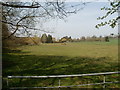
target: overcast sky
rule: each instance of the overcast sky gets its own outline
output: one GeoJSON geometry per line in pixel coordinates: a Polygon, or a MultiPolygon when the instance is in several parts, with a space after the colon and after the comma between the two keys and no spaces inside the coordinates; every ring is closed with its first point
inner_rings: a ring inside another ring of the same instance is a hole
{"type": "MultiPolygon", "coordinates": [[[[106,12],[105,11],[101,11],[100,9],[105,6],[105,7],[109,6],[109,3],[107,2],[93,2],[88,4],[87,3],[87,7],[86,5],[85,8],[78,13],[73,15],[73,14],[67,18],[66,17],[66,22],[63,20],[51,20],[51,21],[46,23],[45,26],[49,28],[50,30],[54,32],[55,33],[51,33],[51,35],[57,38],[60,38],[64,36],[71,36],[73,38],[79,38],[83,36],[91,36],[95,35],[98,36],[102,35],[103,36],[110,35],[112,33],[116,34],[118,33],[118,29],[117,27],[115,28],[114,29],[108,26],[101,27],[98,29],[94,28],[96,27],[94,26],[102,21],[97,20],[97,17],[105,15],[106,12]]],[[[107,20],[117,17],[117,13],[113,15],[108,18],[104,19],[107,20]]]]}

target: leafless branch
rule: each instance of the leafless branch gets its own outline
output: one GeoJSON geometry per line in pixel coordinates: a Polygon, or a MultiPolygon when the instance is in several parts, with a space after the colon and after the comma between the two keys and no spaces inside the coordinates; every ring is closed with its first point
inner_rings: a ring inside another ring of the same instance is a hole
{"type": "Polygon", "coordinates": [[[30,5],[32,6],[28,5],[29,6],[25,5],[27,6],[16,5],[12,5],[0,2],[1,5],[9,7],[18,8],[38,8],[42,6],[38,5],[40,6],[35,5],[37,6],[34,5],[30,5]]]}
{"type": "MultiPolygon", "coordinates": [[[[13,3],[5,2],[7,3],[0,2],[1,5],[3,5],[3,16],[5,16],[5,18],[2,22],[12,26],[14,26],[11,28],[15,30],[6,38],[6,39],[10,37],[16,33],[16,32],[21,30],[21,28],[24,28],[24,30],[37,30],[42,31],[48,33],[53,33],[48,31],[35,28],[35,23],[40,20],[41,20],[41,18],[45,20],[49,19],[50,18],[56,18],[56,17],[60,19],[64,19],[66,17],[71,13],[75,13],[81,9],[77,9],[73,7],[76,7],[80,5],[78,5],[74,6],[76,5],[69,7],[71,8],[66,8],[64,0],[63,2],[61,2],[58,0],[55,1],[57,2],[47,2],[47,1],[43,3],[32,1],[34,2],[28,3],[13,3]],[[70,9],[73,8],[74,8],[75,9],[70,9]]],[[[11,29],[10,31],[12,31],[11,29]]]]}

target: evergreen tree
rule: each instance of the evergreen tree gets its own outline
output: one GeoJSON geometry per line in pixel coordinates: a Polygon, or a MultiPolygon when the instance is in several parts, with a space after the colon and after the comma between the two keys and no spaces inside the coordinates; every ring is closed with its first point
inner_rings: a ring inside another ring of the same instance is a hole
{"type": "Polygon", "coordinates": [[[49,35],[48,34],[47,43],[52,43],[53,41],[52,42],[52,37],[53,36],[49,35]]]}
{"type": "Polygon", "coordinates": [[[48,39],[47,41],[47,35],[45,34],[43,34],[41,38],[41,42],[43,43],[47,43],[48,39]]]}

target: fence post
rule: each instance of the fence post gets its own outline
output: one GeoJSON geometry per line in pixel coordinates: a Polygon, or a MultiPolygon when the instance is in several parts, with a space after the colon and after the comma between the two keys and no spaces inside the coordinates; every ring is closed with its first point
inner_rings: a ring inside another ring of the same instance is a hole
{"type": "Polygon", "coordinates": [[[103,88],[107,87],[105,86],[106,78],[104,74],[103,76],[103,81],[104,85],[103,83],[103,88]]]}
{"type": "Polygon", "coordinates": [[[7,88],[9,88],[9,82],[7,77],[7,88]]]}
{"type": "Polygon", "coordinates": [[[59,77],[59,83],[58,81],[59,85],[59,89],[61,85],[61,81],[59,77]]]}

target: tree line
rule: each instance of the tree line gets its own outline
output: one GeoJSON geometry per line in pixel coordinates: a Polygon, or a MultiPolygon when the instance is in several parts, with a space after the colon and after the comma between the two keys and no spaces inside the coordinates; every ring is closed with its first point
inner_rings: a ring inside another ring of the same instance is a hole
{"type": "Polygon", "coordinates": [[[56,40],[56,39],[51,36],[53,35],[48,35],[47,37],[47,34],[43,34],[41,38],[41,43],[58,43],[71,42],[76,42],[87,41],[91,41],[89,42],[94,41],[102,41],[109,42],[109,39],[112,38],[120,38],[120,37],[119,33],[118,35],[114,35],[113,33],[107,36],[100,36],[98,37],[94,35],[90,37],[87,37],[83,36],[79,38],[71,38],[71,36],[65,36],[61,38],[58,40],[56,40]]]}

